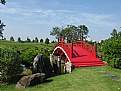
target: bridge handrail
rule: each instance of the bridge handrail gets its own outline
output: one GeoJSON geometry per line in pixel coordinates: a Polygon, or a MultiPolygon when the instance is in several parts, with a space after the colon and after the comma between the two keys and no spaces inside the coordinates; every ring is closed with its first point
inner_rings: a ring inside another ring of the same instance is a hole
{"type": "Polygon", "coordinates": [[[74,46],[78,46],[83,48],[90,52],[92,54],[93,54],[95,53],[95,49],[93,45],[92,47],[92,45],[85,42],[81,40],[77,41],[73,43],[74,46]]]}
{"type": "MultiPolygon", "coordinates": [[[[67,55],[70,55],[70,45],[63,40],[59,41],[55,46],[55,48],[59,46],[60,47],[62,47],[67,54],[67,55]]],[[[69,56],[69,57],[70,57],[71,56],[69,56]]]]}

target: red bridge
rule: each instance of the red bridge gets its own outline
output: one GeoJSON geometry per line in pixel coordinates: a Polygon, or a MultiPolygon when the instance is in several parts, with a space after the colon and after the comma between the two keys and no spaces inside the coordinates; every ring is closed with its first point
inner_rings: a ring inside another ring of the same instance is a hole
{"type": "Polygon", "coordinates": [[[63,39],[55,45],[54,49],[53,54],[60,57],[63,61],[64,63],[69,62],[71,62],[74,67],[89,66],[102,66],[106,64],[99,58],[97,58],[96,47],[97,46],[93,46],[81,40],[75,42],[71,41],[73,42],[70,44],[66,43],[63,39]]]}

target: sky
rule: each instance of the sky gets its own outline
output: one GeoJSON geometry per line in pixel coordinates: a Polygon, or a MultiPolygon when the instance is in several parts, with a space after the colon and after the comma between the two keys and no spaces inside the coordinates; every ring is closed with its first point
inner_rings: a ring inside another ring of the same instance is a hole
{"type": "Polygon", "coordinates": [[[17,37],[21,37],[22,40],[26,40],[28,36],[31,40],[34,39],[36,36],[38,39],[42,39],[49,38],[51,41],[56,39],[54,38],[56,37],[50,36],[50,32],[53,28],[54,27],[58,26],[59,27],[65,27],[68,25],[77,25],[75,26],[81,25],[85,25],[87,26],[89,30],[89,34],[88,34],[92,40],[103,40],[109,38],[111,33],[113,29],[117,29],[117,31],[121,31],[121,0],[6,0],[6,5],[4,5],[0,4],[0,20],[2,20],[6,26],[4,29],[5,29],[3,32],[5,38],[9,40],[12,35],[16,41],[19,38],[17,37]]]}

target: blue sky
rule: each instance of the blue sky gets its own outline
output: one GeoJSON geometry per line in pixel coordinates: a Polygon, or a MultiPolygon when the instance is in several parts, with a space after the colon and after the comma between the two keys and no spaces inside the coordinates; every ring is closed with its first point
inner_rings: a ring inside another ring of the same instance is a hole
{"type": "Polygon", "coordinates": [[[38,39],[44,38],[42,39],[48,38],[51,40],[55,40],[55,37],[50,36],[50,31],[51,31],[53,27],[57,26],[61,27],[65,27],[67,25],[73,24],[78,26],[83,24],[87,26],[89,30],[89,35],[91,39],[96,40],[100,40],[105,39],[110,37],[110,34],[114,28],[118,30],[119,31],[121,31],[121,0],[6,0],[6,5],[4,5],[0,4],[0,18],[6,25],[4,32],[3,32],[5,37],[9,40],[12,35],[16,41],[18,37],[21,37],[22,40],[26,40],[27,37],[31,38],[29,39],[33,39],[36,37],[40,38],[38,39]]]}

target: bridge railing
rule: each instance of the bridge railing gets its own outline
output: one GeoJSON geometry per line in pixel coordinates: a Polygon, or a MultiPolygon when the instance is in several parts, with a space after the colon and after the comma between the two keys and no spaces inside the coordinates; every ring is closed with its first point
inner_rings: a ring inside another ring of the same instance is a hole
{"type": "Polygon", "coordinates": [[[92,46],[92,45],[85,42],[81,40],[78,41],[74,42],[73,41],[73,46],[75,46],[80,47],[85,49],[93,55],[96,56],[96,46],[92,46]]]}
{"type": "Polygon", "coordinates": [[[71,61],[71,59],[73,56],[72,57],[73,53],[73,47],[75,46],[86,49],[87,51],[91,53],[94,57],[95,59],[96,57],[96,46],[92,46],[92,45],[85,42],[81,40],[74,42],[72,40],[72,45],[70,45],[67,43],[62,39],[62,40],[55,45],[55,48],[58,46],[64,49],[64,50],[70,59],[71,61]]]}
{"type": "Polygon", "coordinates": [[[68,56],[70,58],[71,58],[70,53],[71,52],[70,49],[71,46],[62,39],[62,40],[58,42],[55,46],[55,48],[58,46],[64,49],[64,50],[68,56]]]}

